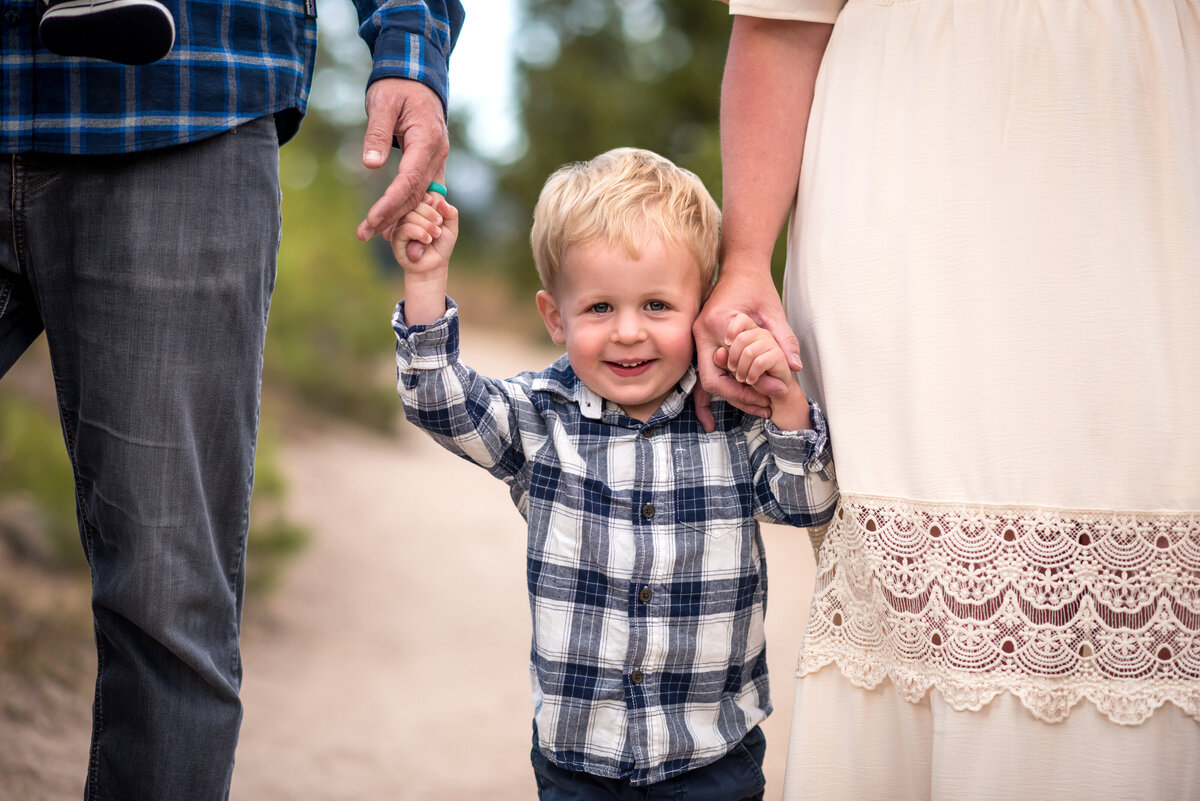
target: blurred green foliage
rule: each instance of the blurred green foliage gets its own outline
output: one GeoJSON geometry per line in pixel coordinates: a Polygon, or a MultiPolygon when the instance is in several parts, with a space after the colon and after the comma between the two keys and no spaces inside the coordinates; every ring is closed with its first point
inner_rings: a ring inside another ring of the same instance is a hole
{"type": "MultiPolygon", "coordinates": [[[[704,0],[524,0],[517,74],[520,82],[520,117],[527,144],[523,157],[499,169],[499,193],[517,224],[497,234],[494,249],[501,264],[518,283],[528,286],[537,283],[529,262],[527,237],[532,211],[543,182],[554,169],[567,162],[585,160],[613,147],[632,146],[653,150],[698,174],[719,203],[721,198],[720,146],[718,125],[720,86],[731,21],[726,4],[704,0]]],[[[777,246],[774,266],[777,282],[782,276],[783,250],[777,246]]]]}
{"type": "Polygon", "coordinates": [[[281,175],[284,184],[282,240],[264,358],[264,383],[274,391],[290,393],[319,412],[354,421],[378,430],[389,430],[399,407],[391,382],[380,380],[391,361],[392,337],[388,322],[398,295],[379,266],[379,238],[364,246],[354,232],[367,207],[361,183],[345,176],[337,161],[343,132],[320,115],[311,116],[296,139],[281,150],[281,175]]]}
{"type": "MultiPolygon", "coordinates": [[[[13,392],[0,395],[0,494],[0,499],[6,502],[4,508],[9,514],[31,515],[44,534],[53,557],[59,564],[81,568],[86,565],[79,538],[75,511],[73,476],[63,443],[62,434],[57,418],[45,408],[13,392]]],[[[0,527],[5,526],[7,521],[0,519],[0,527]]]]}

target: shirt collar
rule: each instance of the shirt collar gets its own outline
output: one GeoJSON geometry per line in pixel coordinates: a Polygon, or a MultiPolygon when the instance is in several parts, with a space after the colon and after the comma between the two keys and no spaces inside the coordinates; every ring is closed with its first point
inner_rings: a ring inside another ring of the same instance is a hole
{"type": "MultiPolygon", "coordinates": [[[[531,390],[550,393],[579,406],[582,418],[602,421],[607,403],[605,399],[581,381],[569,364],[568,357],[564,354],[546,370],[531,381],[531,390]]],[[[697,369],[692,364],[654,416],[670,419],[676,416],[684,407],[697,381],[697,369]]],[[[615,415],[616,404],[611,404],[615,415]]]]}

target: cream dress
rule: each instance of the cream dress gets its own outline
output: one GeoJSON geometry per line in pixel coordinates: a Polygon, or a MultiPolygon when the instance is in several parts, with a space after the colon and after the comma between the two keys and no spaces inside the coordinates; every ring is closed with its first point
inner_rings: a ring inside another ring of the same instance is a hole
{"type": "Polygon", "coordinates": [[[849,0],[731,0],[733,14],[837,22],[818,79],[791,237],[785,307],[805,350],[807,390],[825,402],[843,501],[819,551],[817,580],[800,660],[785,793],[787,799],[1054,799],[1200,799],[1200,3],[1196,0],[849,0]]]}

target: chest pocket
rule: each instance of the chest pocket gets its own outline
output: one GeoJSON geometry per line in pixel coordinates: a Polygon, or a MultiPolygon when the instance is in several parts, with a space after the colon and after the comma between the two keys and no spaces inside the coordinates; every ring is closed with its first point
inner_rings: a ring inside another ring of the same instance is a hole
{"type": "Polygon", "coordinates": [[[708,580],[735,579],[741,578],[753,560],[755,522],[752,516],[753,500],[749,492],[739,491],[739,487],[748,486],[733,460],[737,458],[723,442],[716,442],[699,447],[677,449],[673,454],[675,472],[675,504],[677,527],[676,550],[677,564],[687,566],[685,571],[708,580]]]}
{"type": "Polygon", "coordinates": [[[629,520],[633,513],[628,496],[616,493],[604,482],[591,475],[580,475],[551,466],[538,465],[534,468],[527,512],[529,538],[527,552],[530,559],[558,567],[549,574],[560,572],[573,584],[579,581],[575,571],[597,570],[603,573],[618,574],[632,556],[624,554],[612,540],[614,533],[613,521],[629,520]]]}
{"type": "Polygon", "coordinates": [[[679,448],[674,451],[676,521],[685,529],[701,533],[710,538],[721,539],[734,536],[746,529],[753,529],[752,513],[753,500],[749,492],[740,491],[739,486],[747,486],[745,468],[733,463],[737,456],[722,442],[710,442],[698,448],[679,448]]]}

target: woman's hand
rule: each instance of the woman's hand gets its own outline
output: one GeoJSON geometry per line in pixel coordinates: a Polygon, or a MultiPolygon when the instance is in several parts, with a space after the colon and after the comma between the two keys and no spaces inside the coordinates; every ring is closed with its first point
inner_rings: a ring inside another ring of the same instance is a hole
{"type": "Polygon", "coordinates": [[[770,396],[782,396],[787,390],[786,384],[770,374],[762,376],[756,388],[741,383],[725,369],[726,364],[717,361],[717,352],[726,345],[726,335],[731,322],[739,315],[744,315],[773,336],[786,357],[791,370],[801,369],[798,342],[787,323],[780,299],[767,269],[725,271],[703,308],[693,327],[700,383],[695,395],[697,414],[706,430],[711,431],[715,423],[710,408],[710,395],[718,395],[745,412],[762,416],[770,416],[771,409],[770,396]]]}

